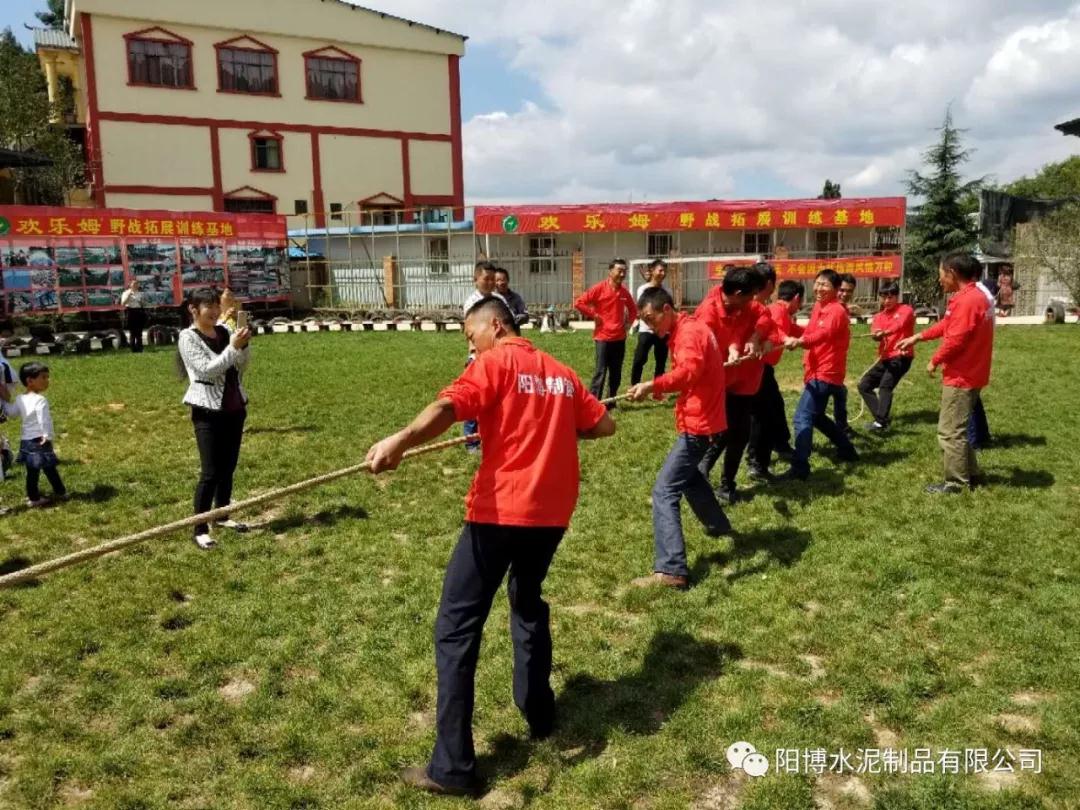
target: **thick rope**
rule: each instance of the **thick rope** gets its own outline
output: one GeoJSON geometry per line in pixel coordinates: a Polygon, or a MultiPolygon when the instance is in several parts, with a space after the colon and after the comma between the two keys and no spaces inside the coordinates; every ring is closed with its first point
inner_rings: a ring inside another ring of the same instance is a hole
{"type": "MultiPolygon", "coordinates": [[[[0,577],[0,588],[9,587],[57,570],[68,567],[189,527],[227,517],[231,514],[334,481],[369,469],[371,465],[367,461],[308,479],[215,509],[107,542],[102,544],[28,567],[0,577]]],[[[402,458],[409,458],[437,451],[479,439],[478,435],[459,437],[405,451],[402,458]]]]}

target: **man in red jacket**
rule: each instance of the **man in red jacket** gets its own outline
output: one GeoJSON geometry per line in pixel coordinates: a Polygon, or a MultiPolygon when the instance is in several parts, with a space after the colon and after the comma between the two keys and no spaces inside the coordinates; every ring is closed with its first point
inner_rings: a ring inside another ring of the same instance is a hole
{"type": "Polygon", "coordinates": [[[801,337],[788,336],[783,343],[787,349],[807,349],[803,359],[805,387],[794,416],[795,450],[787,477],[804,480],[810,475],[809,460],[812,450],[813,429],[817,428],[838,448],[838,458],[844,461],[856,461],[858,454],[848,438],[825,413],[829,397],[836,398],[844,383],[850,332],[849,314],[836,297],[841,278],[834,270],[824,270],[817,275],[814,283],[815,305],[801,337]]]}
{"type": "Polygon", "coordinates": [[[760,358],[764,344],[775,329],[766,308],[755,299],[767,282],[766,274],[753,267],[734,267],[727,271],[721,284],[713,288],[695,311],[695,317],[712,329],[722,350],[727,350],[728,362],[739,363],[729,370],[727,376],[726,411],[728,427],[723,437],[708,449],[701,463],[701,470],[707,479],[720,456],[724,457],[721,481],[715,492],[723,503],[735,503],[737,496],[735,480],[742,457],[750,437],[754,397],[761,378],[760,358]]]}
{"type": "Polygon", "coordinates": [[[652,492],[655,557],[653,574],[633,581],[638,586],[657,585],[685,589],[690,582],[679,502],[684,496],[710,536],[716,537],[731,532],[731,526],[699,466],[705,451],[717,442],[726,427],[724,356],[713,331],[693,317],[675,312],[670,294],[660,286],[646,289],[639,301],[639,318],[649,326],[659,338],[667,337],[674,366],[670,372],[631,387],[628,393],[631,399],[639,401],[650,395],[658,399],[668,393],[679,392],[674,413],[678,438],[663,465],[652,492]]]}
{"type": "Polygon", "coordinates": [[[620,384],[625,353],[626,338],[629,325],[637,316],[637,307],[630,292],[623,286],[627,273],[627,264],[625,260],[616,258],[609,265],[608,278],[585,291],[574,303],[574,308],[587,318],[593,319],[595,323],[594,333],[596,369],[590,384],[590,389],[597,398],[602,396],[606,376],[610,398],[616,396],[620,384]]]}
{"type": "Polygon", "coordinates": [[[967,424],[981,391],[989,383],[994,330],[993,309],[976,284],[982,268],[973,256],[965,252],[955,252],[945,257],[939,268],[939,280],[945,293],[954,293],[943,318],[922,332],[899,342],[898,349],[909,349],[917,342],[944,338],[942,343],[929,362],[927,370],[932,376],[940,365],[943,369],[943,385],[938,427],[938,440],[944,454],[944,482],[927,486],[926,491],[932,494],[958,493],[973,487],[978,474],[976,454],[968,439],[967,424]]]}
{"type": "Polygon", "coordinates": [[[873,431],[883,431],[889,428],[893,391],[910,368],[914,354],[913,348],[900,349],[897,344],[914,334],[915,316],[913,307],[900,303],[900,287],[895,283],[887,283],[879,289],[881,308],[872,320],[870,335],[878,344],[878,362],[865,373],[858,383],[858,389],[873,419],[868,428],[873,431]]]}
{"type": "Polygon", "coordinates": [[[514,316],[502,300],[488,296],[472,306],[465,318],[465,336],[477,352],[477,359],[404,429],[376,443],[366,455],[373,473],[396,469],[405,451],[440,435],[457,421],[477,418],[485,449],[466,501],[466,522],[448,564],[434,632],[438,678],[435,748],[427,769],[407,768],[400,774],[406,783],[433,793],[459,795],[474,794],[478,787],[471,725],[474,700],[474,679],[483,628],[495,595],[509,570],[508,593],[514,654],[514,699],[537,739],[551,734],[554,721],[554,695],[549,684],[552,656],[548,606],[541,597],[542,583],[577,502],[579,481],[577,440],[610,436],[616,431],[614,422],[573,371],[517,335],[514,316]]]}
{"type": "Polygon", "coordinates": [[[768,306],[768,311],[777,331],[777,348],[765,356],[762,381],[754,401],[749,454],[750,473],[752,478],[767,480],[771,478],[770,468],[774,451],[784,458],[790,459],[794,452],[791,446],[791,434],[788,426],[783,396],[777,383],[775,369],[785,350],[780,344],[787,336],[800,337],[804,330],[793,319],[801,308],[805,290],[802,283],[792,280],[785,280],[778,285],[777,301],[768,306]]]}

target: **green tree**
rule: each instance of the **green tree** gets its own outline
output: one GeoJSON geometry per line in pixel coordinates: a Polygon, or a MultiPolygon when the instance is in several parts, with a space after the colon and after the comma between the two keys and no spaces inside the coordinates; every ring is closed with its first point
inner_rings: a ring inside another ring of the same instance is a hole
{"type": "Polygon", "coordinates": [[[1072,203],[1053,212],[1039,221],[1018,226],[1015,251],[1018,261],[1025,264],[1029,262],[1066,288],[1074,305],[1080,307],[1080,204],[1072,203]]]}
{"type": "Polygon", "coordinates": [[[822,192],[817,199],[838,199],[842,197],[841,186],[839,183],[832,183],[831,179],[826,179],[822,192]]]}
{"type": "Polygon", "coordinates": [[[62,30],[64,27],[64,12],[65,0],[47,0],[47,10],[35,13],[36,18],[45,26],[52,29],[62,30]]]}
{"type": "Polygon", "coordinates": [[[1071,197],[1080,197],[1080,154],[1060,162],[1046,164],[1032,177],[1023,177],[1006,185],[1005,190],[1010,194],[1031,199],[1057,199],[1071,197]]]}
{"type": "Polygon", "coordinates": [[[905,260],[905,280],[919,301],[928,304],[940,296],[937,279],[937,269],[941,258],[949,252],[974,248],[977,237],[977,226],[970,214],[971,203],[983,183],[983,178],[964,182],[959,169],[970,157],[972,151],[962,148],[961,139],[962,131],[954,126],[950,109],[946,112],[938,141],[923,153],[926,174],[914,170],[909,173],[908,193],[920,201],[912,210],[908,220],[905,260]]]}
{"type": "Polygon", "coordinates": [[[49,100],[45,79],[35,55],[20,46],[9,28],[0,35],[0,147],[41,154],[54,162],[51,167],[11,169],[17,198],[21,202],[48,204],[64,204],[68,190],[83,184],[84,168],[80,149],[68,136],[64,127],[50,123],[55,111],[49,100]]]}

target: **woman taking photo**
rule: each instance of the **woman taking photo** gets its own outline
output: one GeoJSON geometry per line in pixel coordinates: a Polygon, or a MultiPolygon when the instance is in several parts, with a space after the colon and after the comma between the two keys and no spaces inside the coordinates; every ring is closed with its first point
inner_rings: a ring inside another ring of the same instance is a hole
{"type": "MultiPolygon", "coordinates": [[[[195,491],[194,506],[196,515],[231,503],[233,476],[237,464],[246,414],[247,397],[240,381],[249,360],[249,330],[244,328],[232,333],[218,323],[221,313],[220,296],[215,290],[201,289],[190,293],[187,306],[193,323],[179,334],[178,357],[189,382],[183,402],[191,407],[191,415],[200,458],[201,472],[195,491]]],[[[212,548],[215,544],[205,523],[194,528],[194,541],[202,549],[212,548]]],[[[228,519],[216,521],[217,526],[244,532],[247,528],[244,524],[228,519]]]]}
{"type": "Polygon", "coordinates": [[[143,349],[143,332],[147,325],[145,296],[140,290],[140,284],[137,278],[132,278],[128,288],[121,294],[121,304],[126,313],[127,325],[129,332],[129,345],[133,353],[141,353],[143,349]]]}

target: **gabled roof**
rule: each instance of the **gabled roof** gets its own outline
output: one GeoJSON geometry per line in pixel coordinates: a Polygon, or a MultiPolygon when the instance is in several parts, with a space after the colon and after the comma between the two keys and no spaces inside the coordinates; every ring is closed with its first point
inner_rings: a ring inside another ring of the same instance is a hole
{"type": "Polygon", "coordinates": [[[1054,127],[1065,135],[1069,135],[1080,136],[1080,118],[1078,118],[1057,125],[1054,127]]]}
{"type": "Polygon", "coordinates": [[[65,31],[42,28],[32,28],[35,49],[45,48],[78,51],[78,46],[72,37],[65,31]]]}
{"type": "MultiPolygon", "coordinates": [[[[352,9],[378,15],[382,18],[387,19],[394,20],[408,24],[410,26],[418,26],[425,29],[430,30],[438,34],[446,34],[460,39],[464,41],[468,39],[467,36],[395,15],[361,6],[346,0],[332,0],[332,1],[346,6],[352,9]]],[[[319,0],[319,2],[324,2],[324,0],[319,0]]]]}

